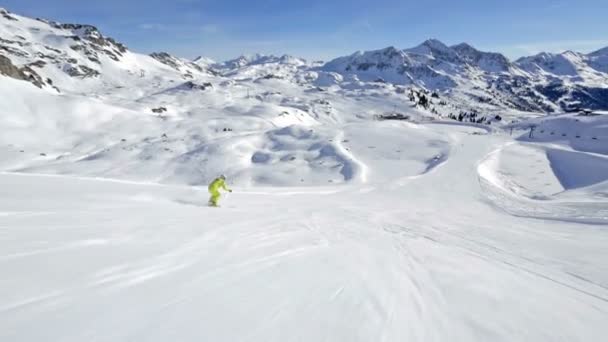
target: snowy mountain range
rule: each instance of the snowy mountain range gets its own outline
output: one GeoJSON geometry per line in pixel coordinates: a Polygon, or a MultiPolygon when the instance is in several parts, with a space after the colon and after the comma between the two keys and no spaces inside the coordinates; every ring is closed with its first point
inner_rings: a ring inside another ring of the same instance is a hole
{"type": "Polygon", "coordinates": [[[378,83],[419,88],[444,94],[443,103],[450,103],[450,108],[435,107],[435,112],[446,115],[457,109],[511,109],[529,112],[560,112],[583,108],[596,109],[608,109],[608,48],[585,54],[568,51],[558,54],[544,53],[511,61],[501,54],[480,51],[465,43],[448,46],[435,39],[428,40],[413,48],[403,49],[392,47],[373,51],[359,52],[332,60],[325,64],[313,63],[289,55],[280,56],[250,55],[219,63],[203,57],[190,61],[161,52],[146,56],[130,52],[126,46],[102,34],[94,25],[62,24],[52,21],[22,17],[1,9],[0,26],[0,55],[3,74],[30,81],[39,87],[81,91],[99,80],[106,85],[129,86],[119,74],[126,70],[134,76],[143,76],[147,73],[178,73],[183,79],[192,79],[201,75],[240,78],[277,78],[302,84],[325,87],[334,85],[348,89],[377,87],[378,83]]]}
{"type": "Polygon", "coordinates": [[[497,106],[529,111],[554,112],[582,107],[594,109],[608,109],[608,76],[606,62],[608,58],[608,48],[587,55],[568,51],[560,54],[543,53],[512,62],[499,53],[482,52],[465,43],[449,47],[437,40],[429,40],[414,48],[401,50],[393,47],[380,50],[356,53],[350,56],[338,58],[326,64],[322,69],[349,75],[365,81],[373,81],[379,78],[392,83],[417,86],[432,90],[443,91],[465,101],[483,100],[497,106]]]}

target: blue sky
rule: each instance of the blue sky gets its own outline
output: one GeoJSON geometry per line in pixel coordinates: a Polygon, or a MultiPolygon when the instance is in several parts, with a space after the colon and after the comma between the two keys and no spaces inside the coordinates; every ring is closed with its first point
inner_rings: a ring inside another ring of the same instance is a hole
{"type": "Polygon", "coordinates": [[[587,52],[608,46],[608,0],[469,0],[461,1],[439,0],[416,1],[402,0],[292,0],[154,0],[140,1],[118,0],[0,0],[0,6],[18,14],[53,19],[63,22],[88,23],[99,27],[103,33],[124,42],[133,50],[145,53],[162,50],[187,58],[203,55],[222,60],[253,52],[281,54],[287,53],[312,59],[328,59],[361,50],[377,49],[392,45],[401,48],[412,47],[429,38],[436,38],[448,44],[467,42],[481,49],[501,52],[512,58],[544,51],[556,52],[567,50],[587,52]]]}

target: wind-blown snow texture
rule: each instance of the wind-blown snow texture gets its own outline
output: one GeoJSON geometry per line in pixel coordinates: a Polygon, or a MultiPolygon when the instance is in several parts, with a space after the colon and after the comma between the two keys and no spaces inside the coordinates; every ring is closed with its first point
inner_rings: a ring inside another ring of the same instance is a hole
{"type": "Polygon", "coordinates": [[[141,56],[90,26],[67,25],[27,18],[0,11],[1,56],[0,64],[0,143],[0,341],[171,341],[604,341],[608,332],[608,115],[522,113],[520,105],[534,103],[540,108],[558,110],[561,105],[544,93],[546,87],[566,87],[570,96],[583,87],[601,92],[605,51],[591,54],[540,55],[512,63],[499,54],[479,52],[465,43],[450,48],[433,39],[413,49],[389,49],[352,55],[321,65],[288,56],[248,56],[218,64],[203,57],[191,62],[163,53],[141,56]],[[206,207],[208,182],[223,172],[235,192],[222,199],[220,209],[206,207]],[[459,111],[487,116],[491,125],[460,122],[444,118],[459,111]],[[424,94],[434,107],[420,105],[424,94]]]}

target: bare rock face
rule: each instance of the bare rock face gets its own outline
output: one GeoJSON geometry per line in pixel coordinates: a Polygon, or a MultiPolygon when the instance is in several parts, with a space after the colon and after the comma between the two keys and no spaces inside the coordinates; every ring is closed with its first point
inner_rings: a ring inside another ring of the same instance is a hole
{"type": "MultiPolygon", "coordinates": [[[[112,38],[103,36],[95,26],[79,24],[65,24],[38,18],[36,19],[56,29],[62,30],[65,34],[62,38],[73,41],[69,48],[81,53],[89,60],[97,64],[101,64],[100,55],[105,55],[115,61],[120,61],[121,59],[128,50],[126,46],[118,42],[112,38]]],[[[61,51],[52,47],[45,47],[50,51],[61,54],[61,51]]],[[[9,52],[14,54],[14,50],[9,52]]]]}
{"type": "Polygon", "coordinates": [[[48,63],[42,60],[38,60],[34,62],[28,64],[29,67],[35,67],[42,68],[48,63]]]}
{"type": "Polygon", "coordinates": [[[44,80],[38,73],[28,66],[25,66],[21,68],[21,70],[26,77],[26,80],[38,87],[41,88],[46,85],[45,81],[44,80]]]}
{"type": "Polygon", "coordinates": [[[161,114],[167,111],[167,108],[162,106],[157,108],[153,108],[150,110],[154,113],[161,114]]]}
{"type": "Polygon", "coordinates": [[[4,19],[12,21],[18,21],[18,19],[10,15],[10,12],[2,8],[0,8],[0,17],[1,15],[4,19]]]}
{"type": "Polygon", "coordinates": [[[87,78],[97,77],[101,74],[96,70],[88,67],[84,65],[69,65],[65,67],[64,66],[64,71],[70,76],[72,77],[87,78]]]}
{"type": "Polygon", "coordinates": [[[164,52],[156,52],[149,55],[161,63],[166,65],[177,71],[181,72],[183,77],[189,79],[194,78],[194,73],[204,73],[213,75],[217,76],[219,74],[209,66],[204,67],[194,62],[181,59],[174,56],[168,53],[164,52]]]}
{"type": "Polygon", "coordinates": [[[56,28],[70,31],[75,35],[68,37],[73,40],[79,42],[83,40],[90,42],[92,47],[96,50],[104,53],[114,60],[119,60],[127,50],[126,46],[116,41],[112,38],[103,36],[95,26],[80,24],[62,24],[55,22],[49,22],[49,25],[56,28]]]}
{"type": "Polygon", "coordinates": [[[190,81],[189,81],[182,84],[182,88],[184,89],[193,90],[203,90],[203,91],[209,88],[213,88],[213,86],[211,83],[207,82],[200,84],[195,83],[190,81]]]}
{"type": "Polygon", "coordinates": [[[29,57],[29,53],[22,48],[29,46],[31,44],[23,41],[13,40],[7,39],[0,37],[0,49],[7,53],[11,55],[15,55],[21,57],[29,57]]]}
{"type": "Polygon", "coordinates": [[[7,57],[0,55],[0,74],[17,79],[22,80],[26,80],[26,77],[22,71],[14,65],[13,65],[11,60],[7,57]]]}
{"type": "Polygon", "coordinates": [[[176,58],[165,52],[156,52],[149,55],[151,56],[151,57],[164,64],[174,69],[179,70],[180,66],[181,66],[179,62],[176,58]]]}
{"type": "Polygon", "coordinates": [[[0,55],[0,74],[16,79],[30,82],[31,83],[40,88],[42,88],[46,83],[39,74],[34,71],[30,66],[26,66],[19,68],[13,64],[11,60],[7,57],[0,55]]]}

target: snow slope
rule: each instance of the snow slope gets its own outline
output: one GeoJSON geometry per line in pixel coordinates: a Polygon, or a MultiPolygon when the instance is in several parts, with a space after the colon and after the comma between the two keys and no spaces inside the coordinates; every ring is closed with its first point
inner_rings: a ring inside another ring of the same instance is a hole
{"type": "MultiPolygon", "coordinates": [[[[371,177],[384,172],[390,157],[368,165],[370,178],[362,186],[329,186],[312,188],[237,188],[220,209],[204,207],[205,189],[66,177],[1,174],[2,189],[0,223],[3,227],[1,272],[12,276],[1,284],[0,328],[3,340],[26,341],[45,339],[71,341],[90,339],[101,341],[144,340],[285,341],[308,340],[354,341],[442,341],[449,339],[468,341],[559,340],[578,341],[601,340],[608,332],[605,325],[608,303],[607,235],[605,229],[574,223],[538,220],[508,214],[484,201],[474,162],[509,140],[502,136],[472,135],[477,130],[466,127],[431,125],[426,139],[411,141],[402,161],[392,165],[408,173],[410,155],[417,160],[415,149],[435,141],[434,131],[446,137],[454,148],[444,164],[421,176],[396,181],[371,177]]],[[[368,142],[379,145],[384,139],[365,137],[368,142]]],[[[419,128],[402,126],[404,135],[419,128]]]]}

